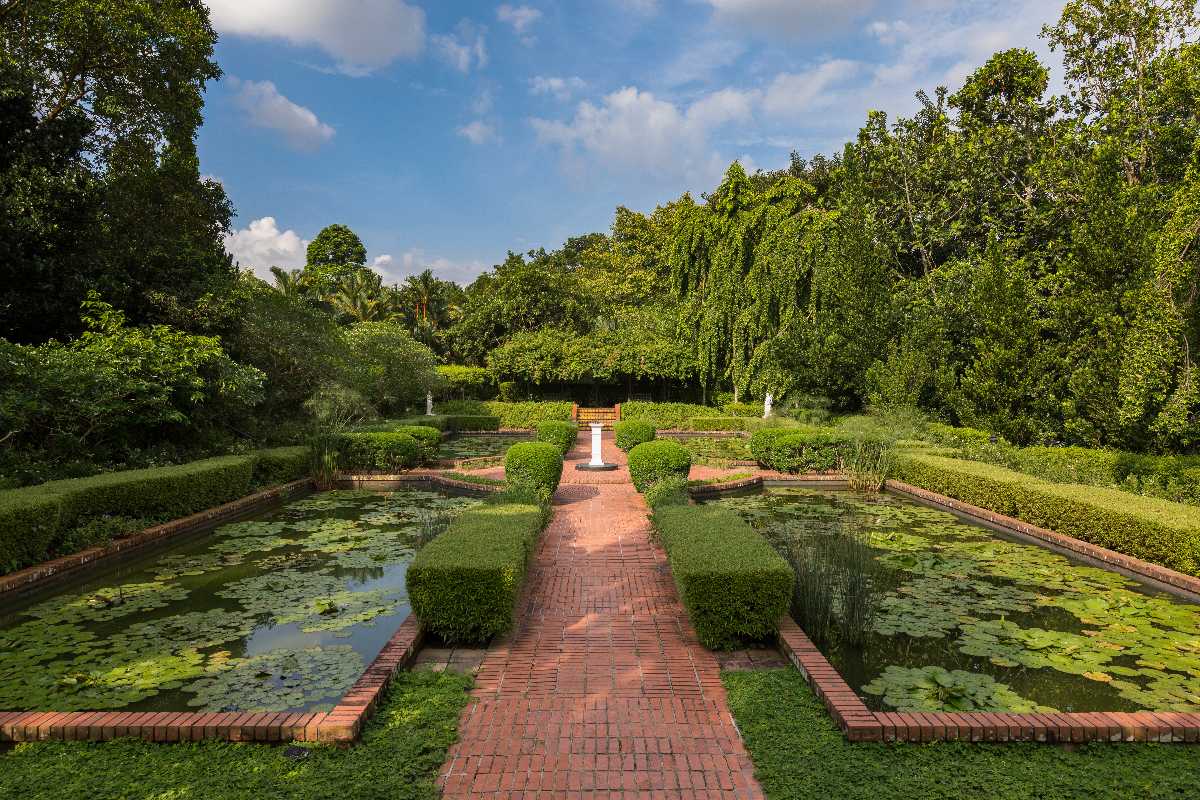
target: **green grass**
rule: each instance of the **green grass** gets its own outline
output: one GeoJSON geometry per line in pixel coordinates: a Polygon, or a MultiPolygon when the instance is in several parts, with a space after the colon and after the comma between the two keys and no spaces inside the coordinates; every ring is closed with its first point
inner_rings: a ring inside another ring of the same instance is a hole
{"type": "Polygon", "coordinates": [[[719,484],[743,480],[754,477],[754,474],[750,472],[738,472],[730,474],[717,476],[705,479],[694,479],[687,482],[688,486],[695,487],[719,484]]]}
{"type": "Polygon", "coordinates": [[[992,800],[1125,800],[1129,798],[1194,798],[1200,778],[1200,749],[1193,746],[1144,744],[1095,744],[1072,749],[1042,744],[977,744],[945,743],[921,745],[851,744],[836,729],[825,710],[796,669],[726,673],[722,675],[731,709],[755,764],[756,774],[769,800],[855,800],[964,800],[971,797],[992,800]]]}
{"type": "Polygon", "coordinates": [[[466,703],[470,679],[459,675],[421,671],[398,675],[387,698],[365,730],[362,744],[346,749],[306,744],[311,754],[301,762],[286,758],[282,747],[250,744],[210,743],[159,745],[130,740],[101,743],[25,743],[0,756],[0,797],[28,800],[224,800],[339,799],[387,798],[391,800],[438,798],[435,781],[449,745],[455,741],[459,713],[466,703]]]}
{"type": "Polygon", "coordinates": [[[505,480],[484,476],[453,471],[443,472],[443,477],[454,480],[486,486],[501,486],[505,485],[505,480]]]}

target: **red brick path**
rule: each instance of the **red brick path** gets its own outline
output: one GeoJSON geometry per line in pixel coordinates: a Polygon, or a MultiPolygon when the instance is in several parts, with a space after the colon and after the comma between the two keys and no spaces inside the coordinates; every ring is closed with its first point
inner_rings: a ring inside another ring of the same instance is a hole
{"type": "Polygon", "coordinates": [[[604,458],[623,466],[614,473],[577,473],[573,464],[587,460],[588,437],[584,435],[566,463],[552,521],[544,533],[531,570],[516,633],[490,648],[478,673],[474,699],[459,721],[460,740],[450,751],[441,775],[446,798],[652,797],[657,798],[762,798],[751,764],[727,707],[716,658],[698,644],[676,595],[664,553],[651,542],[645,504],[629,482],[624,456],[605,434],[604,458]]]}

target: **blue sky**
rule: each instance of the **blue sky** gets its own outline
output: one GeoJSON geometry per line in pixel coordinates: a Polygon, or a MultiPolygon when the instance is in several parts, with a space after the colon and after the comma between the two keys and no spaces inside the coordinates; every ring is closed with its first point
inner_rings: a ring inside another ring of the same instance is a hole
{"type": "Polygon", "coordinates": [[[413,0],[207,0],[220,40],[216,53],[226,78],[210,86],[199,142],[202,172],[222,181],[239,214],[227,247],[243,265],[265,274],[268,266],[300,267],[306,242],[327,223],[347,223],[363,238],[375,266],[392,282],[430,266],[442,277],[465,282],[504,258],[506,251],[558,246],[568,236],[608,230],[617,204],[645,211],[686,191],[709,191],[734,158],[751,169],[784,167],[793,148],[806,155],[835,152],[856,133],[870,108],[909,114],[915,90],[958,84],[995,50],[1024,45],[1056,64],[1037,34],[1042,24],[1054,21],[1063,3],[1053,0],[532,0],[508,3],[413,0]]]}

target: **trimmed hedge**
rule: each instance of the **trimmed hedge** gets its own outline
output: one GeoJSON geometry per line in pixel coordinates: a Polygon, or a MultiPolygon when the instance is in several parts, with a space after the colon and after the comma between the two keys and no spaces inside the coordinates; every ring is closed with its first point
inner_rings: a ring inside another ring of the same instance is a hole
{"type": "Polygon", "coordinates": [[[722,408],[725,414],[732,417],[751,418],[762,418],[764,409],[763,403],[731,403],[723,404],[722,408]]]}
{"type": "Polygon", "coordinates": [[[788,611],[795,576],[789,564],[752,528],[734,511],[723,507],[671,505],[656,508],[653,519],[659,538],[668,554],[671,569],[682,600],[701,643],[712,649],[730,649],[747,640],[756,641],[766,639],[777,632],[779,619],[788,611]]]}
{"type": "Polygon", "coordinates": [[[622,450],[627,452],[637,445],[645,442],[652,441],[656,438],[656,431],[653,424],[639,420],[621,420],[614,424],[615,445],[622,450]]]}
{"type": "Polygon", "coordinates": [[[419,550],[407,571],[407,589],[414,612],[425,627],[451,642],[482,642],[512,627],[516,605],[535,543],[547,520],[546,510],[538,505],[515,504],[488,504],[461,512],[446,530],[419,550]]]}
{"type": "Polygon", "coordinates": [[[499,428],[535,429],[539,423],[550,421],[571,422],[572,403],[560,401],[548,401],[508,402],[496,400],[494,401],[448,401],[438,405],[439,412],[448,416],[495,417],[499,419],[499,428]]]}
{"type": "Polygon", "coordinates": [[[763,467],[783,472],[823,472],[839,469],[853,445],[852,437],[848,434],[832,429],[810,428],[766,428],[754,432],[750,439],[750,448],[752,455],[763,467]]]}
{"type": "Polygon", "coordinates": [[[960,447],[990,444],[992,433],[978,429],[966,427],[957,427],[939,423],[931,423],[925,426],[925,437],[936,444],[951,447],[960,447]]]}
{"type": "Polygon", "coordinates": [[[691,456],[688,450],[676,441],[668,440],[654,440],[634,446],[628,455],[628,469],[632,481],[639,492],[644,492],[658,482],[673,476],[682,477],[686,481],[691,465],[691,456]]]}
{"type": "Polygon", "coordinates": [[[658,430],[685,430],[690,420],[697,417],[729,416],[720,409],[707,406],[683,403],[659,403],[634,401],[621,404],[621,419],[648,422],[658,430]]]}
{"type": "Polygon", "coordinates": [[[1106,488],[1053,483],[1004,468],[981,463],[905,451],[898,457],[894,475],[901,481],[1088,542],[1193,575],[1200,575],[1200,516],[1194,507],[1106,488]]]}
{"type": "Polygon", "coordinates": [[[694,431],[743,431],[748,429],[748,417],[724,416],[722,417],[696,417],[689,420],[689,428],[694,431]]]}
{"type": "Polygon", "coordinates": [[[417,442],[420,448],[422,462],[427,463],[435,462],[439,458],[442,435],[442,431],[435,427],[426,425],[404,425],[396,428],[394,432],[407,434],[413,437],[417,442]]]}
{"type": "Polygon", "coordinates": [[[355,432],[343,434],[340,438],[338,450],[340,470],[348,471],[362,471],[392,473],[419,466],[423,460],[421,444],[409,433],[390,431],[386,432],[355,432]]]}
{"type": "Polygon", "coordinates": [[[576,444],[578,437],[579,429],[577,424],[572,422],[548,421],[537,424],[537,441],[553,444],[558,450],[561,456],[565,456],[576,444]]]}
{"type": "Polygon", "coordinates": [[[262,487],[284,484],[306,477],[310,470],[310,449],[306,446],[289,446],[260,450],[253,454],[255,461],[253,475],[254,484],[262,487]]]}
{"type": "Polygon", "coordinates": [[[523,442],[511,446],[506,453],[504,465],[506,481],[509,490],[519,495],[548,499],[557,488],[561,478],[563,459],[559,450],[555,445],[545,442],[523,442]]]}
{"type": "Polygon", "coordinates": [[[495,431],[500,429],[501,421],[499,417],[483,415],[444,415],[445,430],[456,432],[461,431],[495,431]]]}

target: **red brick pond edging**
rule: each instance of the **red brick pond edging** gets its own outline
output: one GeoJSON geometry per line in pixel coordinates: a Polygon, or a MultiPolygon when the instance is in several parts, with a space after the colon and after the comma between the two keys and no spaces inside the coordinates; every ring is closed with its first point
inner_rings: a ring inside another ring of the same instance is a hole
{"type": "Polygon", "coordinates": [[[715,498],[747,489],[761,487],[768,482],[777,483],[786,483],[790,482],[810,484],[846,484],[846,477],[840,473],[809,473],[792,475],[781,473],[766,472],[759,470],[759,474],[752,477],[718,483],[711,483],[692,486],[688,489],[690,497],[698,500],[715,498]]]}
{"type": "Polygon", "coordinates": [[[250,712],[146,712],[126,711],[104,712],[0,712],[0,742],[23,742],[53,740],[74,741],[107,741],[119,738],[137,738],[160,743],[218,740],[237,742],[275,742],[300,741],[348,744],[356,740],[395,674],[412,661],[422,641],[422,631],[414,615],[410,614],[362,675],[331,711],[306,713],[250,712]]]}
{"type": "Polygon", "coordinates": [[[416,484],[426,484],[440,488],[471,495],[482,496],[501,491],[503,487],[498,485],[478,483],[449,478],[434,472],[420,471],[406,473],[390,474],[360,473],[339,475],[336,480],[337,487],[359,489],[385,491],[393,490],[402,486],[416,484]]]}

